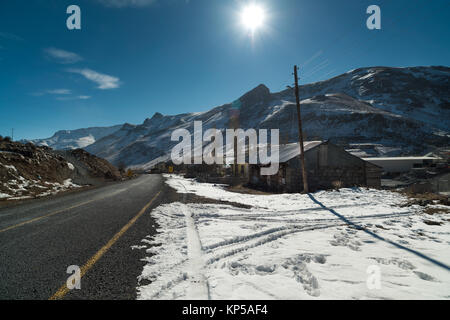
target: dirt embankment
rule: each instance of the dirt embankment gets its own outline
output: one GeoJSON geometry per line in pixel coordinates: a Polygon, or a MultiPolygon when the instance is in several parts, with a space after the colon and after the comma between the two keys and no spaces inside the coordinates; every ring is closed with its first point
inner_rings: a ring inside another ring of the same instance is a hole
{"type": "Polygon", "coordinates": [[[3,139],[0,139],[0,200],[17,200],[40,197],[54,194],[71,189],[79,188],[84,185],[96,185],[113,180],[122,180],[122,175],[118,169],[105,160],[92,155],[81,149],[64,151],[55,151],[47,147],[38,147],[30,143],[24,144],[3,139]]]}
{"type": "Polygon", "coordinates": [[[74,169],[71,177],[74,183],[95,185],[100,184],[106,180],[111,180],[115,181],[122,180],[124,175],[114,166],[104,159],[95,156],[81,149],[77,149],[73,150],[53,151],[54,153],[59,155],[74,166],[74,169]]]}

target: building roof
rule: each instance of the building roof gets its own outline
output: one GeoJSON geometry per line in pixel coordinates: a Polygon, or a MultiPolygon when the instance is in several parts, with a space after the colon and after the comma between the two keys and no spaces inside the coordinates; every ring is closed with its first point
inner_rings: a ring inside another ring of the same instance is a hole
{"type": "MultiPolygon", "coordinates": [[[[279,159],[278,163],[283,163],[288,161],[300,155],[300,143],[291,143],[289,144],[279,145],[279,159]]],[[[308,141],[304,143],[304,151],[306,152],[318,146],[325,141],[308,141]]],[[[224,156],[226,157],[226,164],[232,164],[234,160],[234,154],[224,152],[224,156]]],[[[270,145],[264,144],[259,144],[257,148],[252,148],[253,152],[258,152],[258,148],[261,148],[262,146],[266,147],[268,152],[271,152],[272,148],[270,145]]],[[[248,157],[249,149],[248,145],[246,145],[246,157],[248,157]]],[[[259,161],[259,154],[258,159],[259,161]]]]}
{"type": "Polygon", "coordinates": [[[363,158],[363,160],[368,161],[407,161],[430,160],[438,160],[441,158],[433,157],[422,156],[420,157],[381,157],[367,158],[363,158]]]}
{"type": "MultiPolygon", "coordinates": [[[[282,163],[286,162],[300,155],[301,154],[300,149],[300,143],[290,143],[292,144],[280,145],[279,156],[279,162],[282,163]]],[[[324,142],[322,141],[307,141],[309,142],[304,142],[304,151],[306,152],[318,146],[324,142]]]]}

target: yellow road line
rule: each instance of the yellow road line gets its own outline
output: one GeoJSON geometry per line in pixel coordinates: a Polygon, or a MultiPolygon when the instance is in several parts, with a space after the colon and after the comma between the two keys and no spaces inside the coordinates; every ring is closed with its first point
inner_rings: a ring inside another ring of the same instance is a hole
{"type": "MultiPolygon", "coordinates": [[[[159,195],[161,192],[160,190],[139,212],[136,216],[131,219],[125,226],[110,239],[106,245],[105,245],[93,256],[81,267],[80,274],[80,280],[84,276],[93,265],[109,250],[114,244],[145,212],[149,208],[153,202],[159,195]]],[[[49,298],[49,300],[58,300],[63,298],[70,291],[65,283],[54,295],[49,298]]]]}
{"type": "Polygon", "coordinates": [[[94,199],[82,203],[56,211],[39,217],[28,220],[12,226],[5,228],[0,230],[0,233],[28,224],[45,218],[61,213],[65,211],[79,207],[90,203],[99,199],[94,199]]]}

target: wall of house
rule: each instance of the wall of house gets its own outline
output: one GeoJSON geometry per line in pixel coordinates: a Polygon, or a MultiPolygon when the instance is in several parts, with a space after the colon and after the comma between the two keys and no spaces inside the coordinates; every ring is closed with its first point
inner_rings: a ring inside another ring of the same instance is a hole
{"type": "MultiPolygon", "coordinates": [[[[310,190],[326,189],[340,187],[365,186],[367,174],[366,169],[366,163],[361,159],[350,154],[341,148],[329,143],[325,143],[305,153],[305,157],[308,174],[308,179],[310,190]]],[[[302,177],[300,160],[299,157],[290,160],[288,163],[289,170],[288,171],[288,190],[291,192],[301,191],[303,182],[302,177]]],[[[372,184],[381,185],[375,183],[377,173],[374,170],[370,172],[370,179],[372,184]]]]}
{"type": "Polygon", "coordinates": [[[366,186],[372,188],[381,188],[381,177],[383,169],[371,163],[367,162],[365,163],[366,169],[366,186]]]}
{"type": "Polygon", "coordinates": [[[187,165],[186,168],[186,177],[189,178],[200,178],[205,179],[209,177],[220,177],[224,175],[225,173],[225,166],[223,165],[216,165],[218,164],[208,165],[204,163],[196,165],[198,164],[187,165]]]}
{"type": "Polygon", "coordinates": [[[450,191],[450,173],[448,173],[427,181],[421,181],[409,186],[406,190],[413,193],[443,193],[448,195],[450,191]]]}
{"type": "MultiPolygon", "coordinates": [[[[309,150],[305,154],[305,159],[307,168],[308,182],[311,191],[341,187],[366,186],[377,188],[381,187],[381,173],[382,169],[359,158],[350,154],[343,149],[330,143],[325,143],[309,150]]],[[[266,177],[259,175],[259,168],[253,165],[250,174],[250,184],[275,191],[284,192],[299,192],[303,191],[303,182],[300,157],[297,157],[290,160],[286,163],[280,164],[280,169],[277,175],[266,177]]]]}
{"type": "Polygon", "coordinates": [[[437,161],[437,159],[430,158],[408,157],[403,158],[367,158],[366,162],[367,161],[371,163],[379,166],[383,168],[385,172],[392,173],[402,173],[411,171],[415,167],[424,167],[428,166],[437,161]]]}
{"type": "Polygon", "coordinates": [[[436,178],[432,180],[433,188],[434,192],[441,193],[442,191],[442,193],[446,192],[446,193],[450,192],[450,173],[449,173],[436,178]]]}

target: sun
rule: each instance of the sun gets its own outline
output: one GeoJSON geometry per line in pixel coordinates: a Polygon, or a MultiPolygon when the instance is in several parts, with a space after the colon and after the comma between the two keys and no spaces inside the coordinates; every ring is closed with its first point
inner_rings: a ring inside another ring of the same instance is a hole
{"type": "Polygon", "coordinates": [[[265,17],[265,13],[264,8],[256,4],[251,4],[245,7],[244,7],[241,13],[241,20],[244,27],[248,29],[253,32],[254,32],[260,28],[264,25],[265,17]]]}

